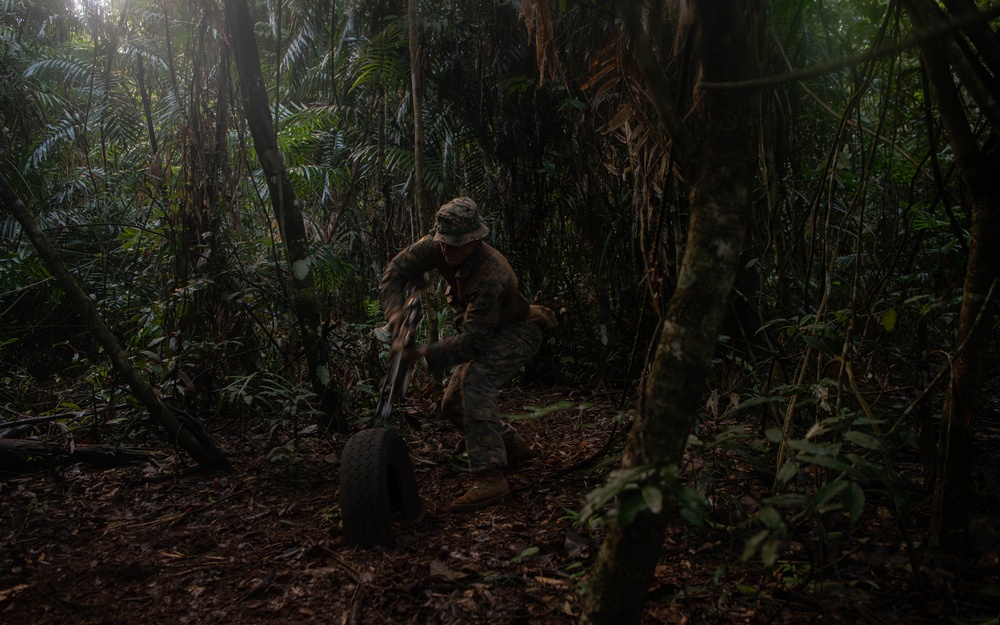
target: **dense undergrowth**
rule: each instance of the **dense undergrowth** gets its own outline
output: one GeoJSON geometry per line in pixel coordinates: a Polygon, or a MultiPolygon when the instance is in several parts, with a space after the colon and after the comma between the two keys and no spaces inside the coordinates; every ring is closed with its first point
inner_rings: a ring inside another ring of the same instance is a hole
{"type": "MultiPolygon", "coordinates": [[[[670,492],[643,491],[642,507],[675,512],[707,541],[732,540],[746,561],[778,571],[790,552],[804,559],[781,574],[789,587],[827,581],[873,521],[895,524],[907,558],[928,549],[925,517],[968,257],[972,207],[914,49],[905,49],[767,90],[751,225],[729,310],[685,466],[669,469],[670,492]]],[[[319,408],[306,379],[281,242],[236,93],[219,7],[201,2],[76,5],[7,1],[0,19],[0,166],[161,398],[203,422],[209,432],[243,433],[266,439],[260,456],[280,466],[301,457],[300,432],[315,425],[319,408]]],[[[626,433],[685,246],[688,212],[686,171],[672,157],[615,16],[588,2],[560,3],[548,30],[528,31],[516,3],[421,1],[426,135],[425,184],[434,203],[461,194],[474,195],[489,220],[492,242],[511,259],[527,294],[557,311],[560,323],[521,378],[554,389],[585,389],[618,397],[619,433],[626,433]],[[539,51],[557,54],[561,74],[539,76],[539,51]]],[[[259,42],[281,149],[306,219],[325,343],[350,427],[363,427],[370,419],[385,361],[377,287],[382,266],[401,246],[423,234],[412,206],[414,156],[409,61],[402,6],[373,2],[288,4],[280,17],[255,4],[259,42]]],[[[0,407],[3,437],[162,447],[161,434],[130,394],[12,217],[0,212],[0,407]],[[15,420],[56,415],[58,419],[18,428],[15,420]]],[[[855,0],[820,4],[773,2],[763,51],[772,75],[899,40],[911,27],[897,7],[855,0]]],[[[997,543],[989,519],[998,499],[993,424],[1000,407],[994,330],[979,412],[969,549],[988,555],[997,543]]],[[[674,16],[664,7],[649,8],[652,44],[681,111],[695,106],[674,16]]],[[[568,514],[584,523],[607,522],[608,503],[652,468],[615,473],[568,514]]],[[[411,392],[431,400],[437,381],[421,372],[411,392]]],[[[981,110],[968,110],[985,143],[993,131],[981,110]]],[[[437,325],[446,334],[451,323],[438,296],[437,325]]],[[[616,467],[616,447],[604,466],[616,467]]]]}

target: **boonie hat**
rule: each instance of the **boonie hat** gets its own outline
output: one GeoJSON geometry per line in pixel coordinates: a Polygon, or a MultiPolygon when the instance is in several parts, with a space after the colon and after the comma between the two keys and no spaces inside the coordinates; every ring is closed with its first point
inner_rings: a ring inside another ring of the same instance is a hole
{"type": "Polygon", "coordinates": [[[489,229],[483,222],[479,214],[475,201],[467,197],[458,197],[441,206],[436,213],[434,240],[456,247],[464,245],[472,241],[481,240],[489,233],[489,229]]]}

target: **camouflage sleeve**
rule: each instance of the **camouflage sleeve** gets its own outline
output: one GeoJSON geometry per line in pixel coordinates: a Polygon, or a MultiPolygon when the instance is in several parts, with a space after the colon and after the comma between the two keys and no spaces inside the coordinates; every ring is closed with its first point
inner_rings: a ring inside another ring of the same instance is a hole
{"type": "Polygon", "coordinates": [[[435,258],[435,253],[440,255],[439,247],[429,235],[415,242],[395,256],[388,264],[382,276],[380,287],[380,298],[386,319],[391,319],[394,314],[400,312],[405,302],[407,287],[422,288],[424,280],[424,273],[437,267],[438,263],[435,258]]]}
{"type": "Polygon", "coordinates": [[[493,333],[499,321],[504,294],[504,288],[500,280],[485,280],[478,285],[474,297],[465,310],[461,330],[457,335],[449,337],[429,346],[426,358],[428,366],[433,371],[470,361],[482,351],[487,338],[493,333]]]}

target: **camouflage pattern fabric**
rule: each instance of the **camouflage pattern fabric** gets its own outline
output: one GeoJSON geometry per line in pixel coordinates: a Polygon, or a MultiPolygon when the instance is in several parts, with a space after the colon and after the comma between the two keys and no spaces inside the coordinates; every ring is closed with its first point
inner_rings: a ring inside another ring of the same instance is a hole
{"type": "MultiPolygon", "coordinates": [[[[470,467],[475,473],[507,466],[506,445],[517,439],[516,429],[499,418],[498,392],[537,351],[541,343],[543,320],[536,315],[529,321],[529,303],[520,291],[518,280],[506,258],[485,242],[480,242],[467,260],[457,267],[448,266],[439,243],[428,235],[409,246],[391,260],[382,276],[380,296],[387,319],[399,314],[407,287],[423,283],[425,271],[438,271],[448,284],[446,296],[453,313],[459,333],[428,346],[427,365],[434,371],[457,365],[442,399],[443,413],[465,434],[470,467]]],[[[473,220],[469,219],[455,230],[471,228],[473,220]]]]}
{"type": "Polygon", "coordinates": [[[470,468],[475,473],[507,466],[507,446],[519,437],[516,430],[499,416],[498,397],[500,387],[511,379],[536,353],[542,340],[542,327],[534,322],[526,321],[503,328],[489,338],[486,350],[478,357],[457,367],[451,377],[442,399],[442,411],[445,417],[464,433],[470,468]]]}
{"type": "Polygon", "coordinates": [[[435,270],[447,281],[446,298],[453,311],[459,333],[429,346],[428,365],[434,371],[457,365],[484,353],[488,339],[496,330],[526,320],[529,312],[529,303],[520,291],[518,280],[507,260],[500,252],[483,242],[462,265],[455,267],[448,266],[437,242],[428,235],[409,246],[392,259],[383,274],[380,290],[381,299],[387,319],[401,310],[407,286],[421,283],[425,272],[435,270]]]}
{"type": "Polygon", "coordinates": [[[483,239],[489,232],[489,228],[483,223],[478,211],[476,203],[469,197],[459,197],[442,206],[438,211],[435,218],[434,240],[454,246],[461,246],[472,241],[483,239]]]}

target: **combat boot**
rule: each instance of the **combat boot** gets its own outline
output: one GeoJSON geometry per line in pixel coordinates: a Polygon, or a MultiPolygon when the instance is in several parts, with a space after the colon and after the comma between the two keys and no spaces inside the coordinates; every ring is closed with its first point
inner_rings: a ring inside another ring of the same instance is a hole
{"type": "Polygon", "coordinates": [[[528,462],[536,458],[538,454],[530,448],[525,440],[519,436],[510,443],[506,444],[507,466],[512,469],[523,463],[528,462]]]}
{"type": "Polygon", "coordinates": [[[451,512],[463,512],[477,510],[500,502],[510,494],[510,489],[501,469],[491,469],[475,476],[475,481],[471,488],[464,494],[451,502],[450,507],[451,512]]]}

